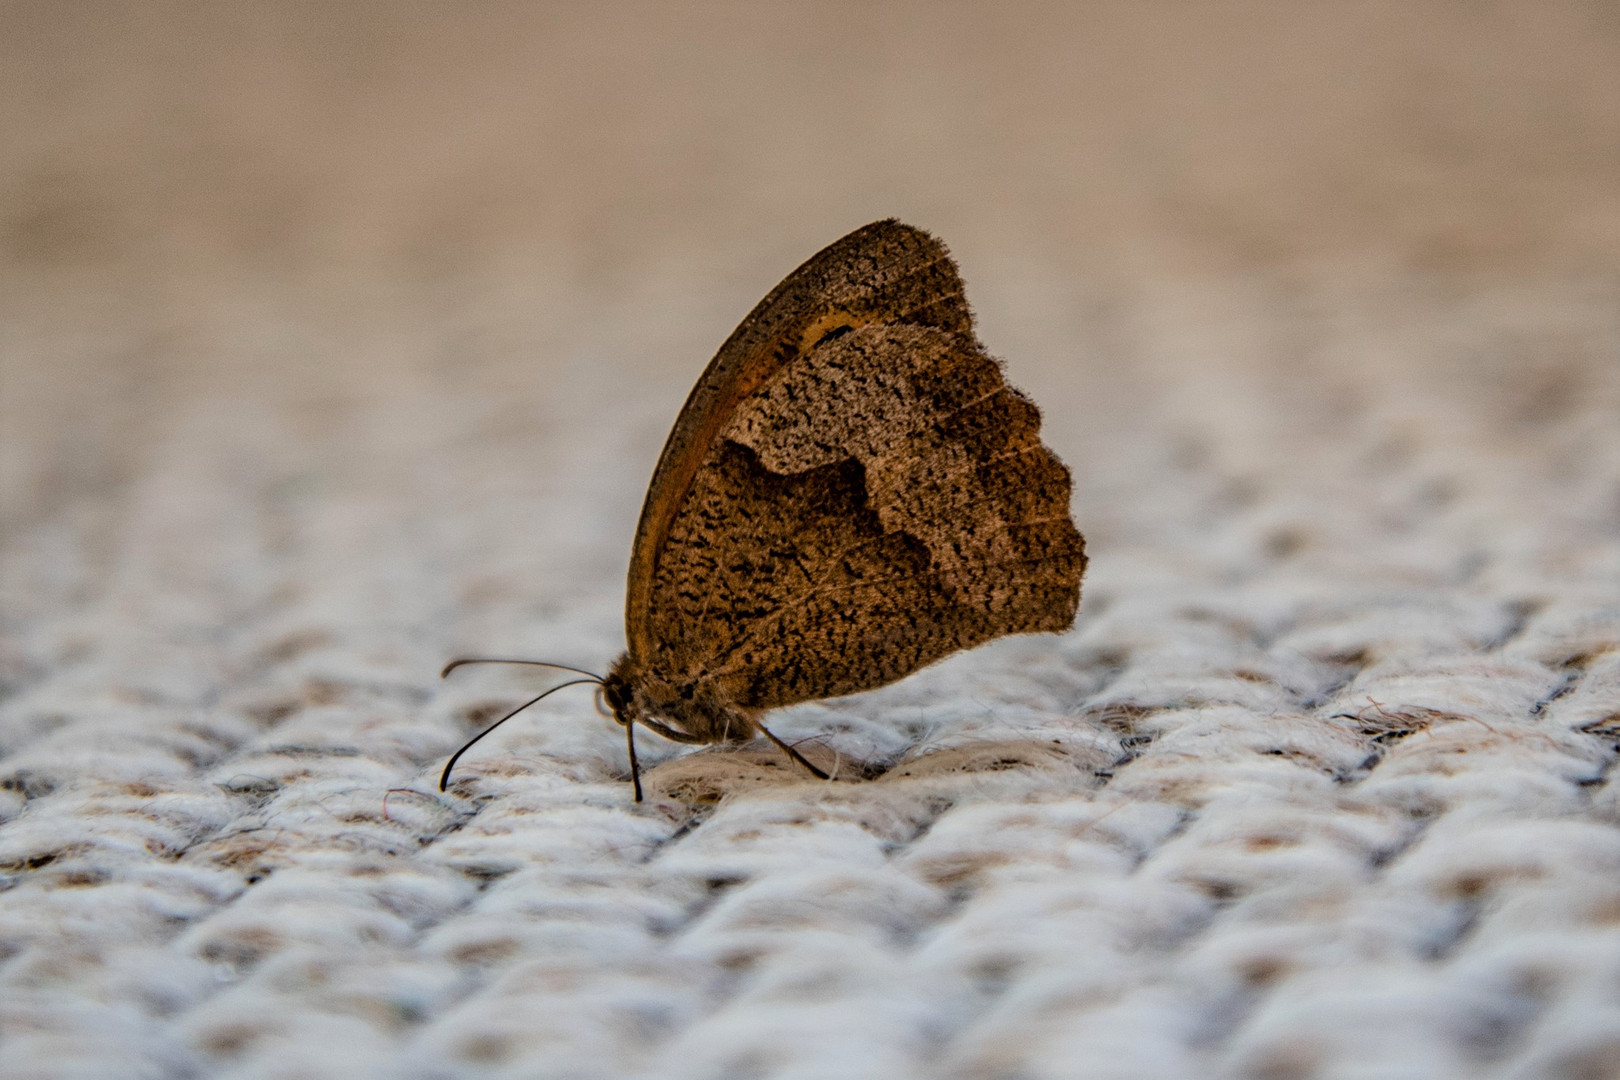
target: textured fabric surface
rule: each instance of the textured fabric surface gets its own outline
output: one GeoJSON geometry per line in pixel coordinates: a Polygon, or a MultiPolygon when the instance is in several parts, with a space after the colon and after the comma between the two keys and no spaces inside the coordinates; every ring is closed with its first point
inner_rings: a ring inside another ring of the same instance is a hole
{"type": "Polygon", "coordinates": [[[0,674],[0,1076],[30,1077],[1539,1078],[1620,1077],[1620,387],[1620,32],[1604,4],[1224,5],[502,9],[275,6],[8,8],[4,94],[0,674]],[[469,753],[448,795],[434,787],[445,756],[484,723],[548,683],[543,672],[437,668],[466,652],[542,657],[600,670],[622,647],[623,574],[644,484],[682,397],[734,322],[794,264],[853,226],[890,213],[939,233],[956,252],[988,347],[1045,410],[1045,438],[1069,462],[1092,563],[1074,632],[996,642],[875,693],[775,713],[777,733],[837,757],[835,782],[809,782],[767,748],[690,751],[646,738],[648,802],[631,803],[622,739],[581,688],[558,694],[469,753]]]}

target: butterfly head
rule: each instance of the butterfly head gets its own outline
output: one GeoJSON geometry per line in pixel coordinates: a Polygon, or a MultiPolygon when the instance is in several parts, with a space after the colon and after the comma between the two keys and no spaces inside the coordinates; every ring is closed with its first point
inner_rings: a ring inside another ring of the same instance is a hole
{"type": "Polygon", "coordinates": [[[750,713],[719,698],[711,685],[700,679],[678,682],[650,673],[636,665],[627,652],[613,664],[601,686],[602,699],[616,722],[623,726],[640,725],[668,739],[687,744],[702,744],[745,739],[753,735],[750,713]]]}
{"type": "Polygon", "coordinates": [[[664,684],[664,680],[650,677],[625,653],[613,664],[601,686],[602,699],[615,721],[622,726],[628,727],[639,724],[661,735],[681,742],[698,741],[692,738],[682,721],[683,711],[680,707],[680,695],[664,684]]]}
{"type": "Polygon", "coordinates": [[[622,726],[641,720],[641,710],[632,682],[627,673],[628,655],[617,661],[600,686],[601,700],[614,720],[622,726]]]}

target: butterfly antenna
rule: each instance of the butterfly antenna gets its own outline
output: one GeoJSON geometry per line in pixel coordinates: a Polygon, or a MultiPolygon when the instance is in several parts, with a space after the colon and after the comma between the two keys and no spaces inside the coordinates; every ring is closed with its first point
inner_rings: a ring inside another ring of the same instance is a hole
{"type": "Polygon", "coordinates": [[[567,681],[549,689],[514,709],[468,741],[450,757],[441,775],[439,786],[441,792],[445,791],[453,768],[458,759],[470,748],[508,720],[559,690],[570,686],[584,684],[599,680],[593,677],[567,681]]]}
{"type": "Polygon", "coordinates": [[[445,678],[458,667],[474,664],[499,664],[537,666],[566,671],[589,677],[599,683],[603,681],[602,677],[586,670],[558,663],[521,659],[493,658],[474,657],[456,659],[445,666],[441,673],[441,678],[445,678]]]}

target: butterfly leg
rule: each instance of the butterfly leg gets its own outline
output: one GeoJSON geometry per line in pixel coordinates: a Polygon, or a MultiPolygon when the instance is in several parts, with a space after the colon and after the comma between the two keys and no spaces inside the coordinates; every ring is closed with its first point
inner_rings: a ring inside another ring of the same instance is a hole
{"type": "Polygon", "coordinates": [[[643,794],[639,771],[639,765],[634,742],[634,722],[626,722],[625,726],[627,737],[627,746],[635,803],[643,802],[643,794]]]}
{"type": "Polygon", "coordinates": [[[756,721],[754,726],[794,761],[805,769],[818,779],[825,780],[830,779],[828,774],[810,762],[793,747],[782,740],[756,721]]]}

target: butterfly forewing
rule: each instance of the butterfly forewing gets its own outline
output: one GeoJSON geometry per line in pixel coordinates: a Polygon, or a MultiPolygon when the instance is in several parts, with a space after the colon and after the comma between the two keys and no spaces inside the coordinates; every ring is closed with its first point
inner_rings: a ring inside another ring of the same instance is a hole
{"type": "Polygon", "coordinates": [[[660,570],[676,515],[692,494],[692,484],[715,455],[720,431],[739,405],[780,370],[822,342],[866,324],[897,321],[971,334],[971,320],[959,274],[943,245],[927,233],[889,219],[860,228],[814,255],[773,289],[734,331],[701,376],[682,409],[663,450],[650,485],[633,546],[626,597],[626,628],[629,660],[636,669],[647,669],[674,613],[653,599],[655,581],[668,576],[660,570]]]}

